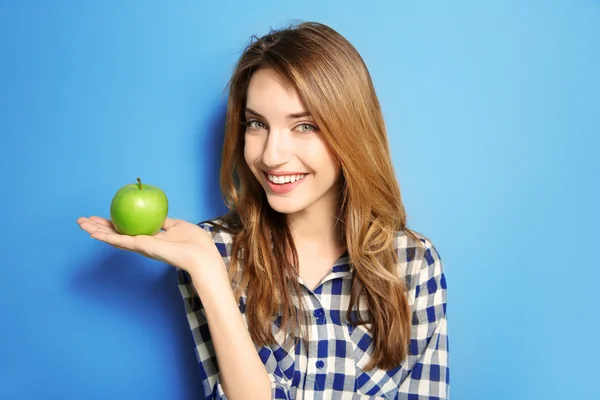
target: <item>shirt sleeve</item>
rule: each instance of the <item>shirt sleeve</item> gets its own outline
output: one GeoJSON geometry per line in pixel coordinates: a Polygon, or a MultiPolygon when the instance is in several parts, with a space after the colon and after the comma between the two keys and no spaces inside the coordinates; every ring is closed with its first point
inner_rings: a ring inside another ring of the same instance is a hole
{"type": "Polygon", "coordinates": [[[448,339],[446,313],[446,282],[442,259],[434,246],[428,239],[421,239],[425,246],[419,270],[415,275],[414,300],[413,306],[411,339],[408,358],[408,374],[399,387],[399,398],[407,398],[413,400],[449,399],[449,391],[448,339]]]}
{"type": "MultiPolygon", "coordinates": [[[[204,399],[227,399],[222,387],[219,375],[217,360],[204,309],[194,288],[190,276],[184,271],[178,269],[178,284],[183,300],[188,322],[192,333],[195,346],[195,351],[198,361],[200,369],[199,371],[203,389],[204,399]]],[[[272,399],[291,400],[289,386],[283,383],[281,379],[273,374],[268,373],[271,381],[272,399]]],[[[260,354],[264,364],[263,354],[260,354]]]]}

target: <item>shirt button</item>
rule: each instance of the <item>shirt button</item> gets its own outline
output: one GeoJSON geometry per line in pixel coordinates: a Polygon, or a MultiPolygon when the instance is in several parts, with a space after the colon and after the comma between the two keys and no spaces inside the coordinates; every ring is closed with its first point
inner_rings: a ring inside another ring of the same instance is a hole
{"type": "Polygon", "coordinates": [[[322,309],[318,309],[314,311],[313,314],[316,318],[320,318],[324,315],[324,311],[322,309]]]}
{"type": "Polygon", "coordinates": [[[318,360],[316,363],[316,367],[319,369],[322,369],[324,366],[324,362],[322,360],[318,360]]]}

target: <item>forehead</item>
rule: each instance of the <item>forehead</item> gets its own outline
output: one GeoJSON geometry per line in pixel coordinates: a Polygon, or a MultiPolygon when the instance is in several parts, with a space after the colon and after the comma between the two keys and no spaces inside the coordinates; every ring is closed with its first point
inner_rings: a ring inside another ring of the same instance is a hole
{"type": "Polygon", "coordinates": [[[266,113],[270,112],[275,113],[279,112],[286,113],[302,111],[305,109],[303,104],[295,88],[272,69],[263,68],[253,73],[248,86],[247,95],[246,106],[261,113],[266,113]]]}

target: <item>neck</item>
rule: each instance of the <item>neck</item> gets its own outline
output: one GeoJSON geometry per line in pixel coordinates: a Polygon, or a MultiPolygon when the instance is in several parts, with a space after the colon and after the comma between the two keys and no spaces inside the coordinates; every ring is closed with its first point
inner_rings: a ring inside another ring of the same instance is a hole
{"type": "MultiPolygon", "coordinates": [[[[338,219],[337,213],[338,209],[336,202],[332,202],[326,207],[315,207],[304,210],[297,213],[287,215],[287,222],[294,241],[297,247],[326,247],[335,251],[339,251],[344,248],[345,244],[343,228],[341,223],[338,219]]],[[[325,206],[325,204],[320,204],[320,206],[325,206]]]]}

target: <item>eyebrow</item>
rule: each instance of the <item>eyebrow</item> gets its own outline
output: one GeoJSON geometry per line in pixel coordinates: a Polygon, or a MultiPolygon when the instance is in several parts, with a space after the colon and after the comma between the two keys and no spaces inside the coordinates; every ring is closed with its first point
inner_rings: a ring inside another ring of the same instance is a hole
{"type": "MultiPolygon", "coordinates": [[[[301,112],[289,114],[287,116],[288,119],[296,119],[306,117],[310,117],[312,116],[310,112],[308,111],[303,111],[301,112]]],[[[259,117],[263,119],[265,119],[265,117],[250,108],[246,107],[245,110],[246,113],[250,113],[259,117]]]]}

